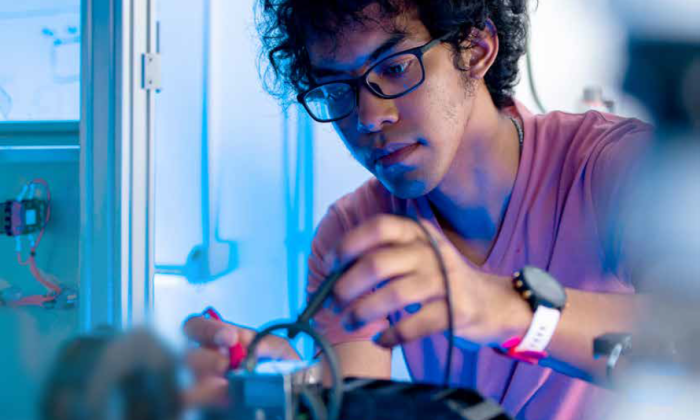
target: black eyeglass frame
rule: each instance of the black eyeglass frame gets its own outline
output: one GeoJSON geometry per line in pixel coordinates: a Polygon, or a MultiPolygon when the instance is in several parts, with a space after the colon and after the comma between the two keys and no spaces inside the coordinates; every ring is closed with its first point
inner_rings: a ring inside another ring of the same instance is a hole
{"type": "Polygon", "coordinates": [[[309,115],[318,122],[325,123],[338,121],[347,117],[356,109],[358,103],[360,83],[364,84],[372,94],[383,99],[396,99],[412,92],[422,85],[425,80],[425,69],[423,61],[423,56],[426,52],[439,43],[443,42],[453,34],[449,33],[434,39],[423,45],[412,48],[392,54],[380,60],[374,64],[361,75],[357,77],[348,79],[336,80],[318,84],[297,95],[297,99],[304,107],[309,115]],[[368,79],[368,77],[373,70],[381,64],[390,59],[404,54],[411,54],[417,56],[421,69],[422,75],[420,81],[410,88],[400,94],[387,95],[374,89],[368,79]],[[330,119],[320,119],[315,116],[307,104],[305,98],[310,92],[321,87],[332,84],[348,84],[355,93],[353,97],[354,103],[348,112],[342,116],[330,119]]]}

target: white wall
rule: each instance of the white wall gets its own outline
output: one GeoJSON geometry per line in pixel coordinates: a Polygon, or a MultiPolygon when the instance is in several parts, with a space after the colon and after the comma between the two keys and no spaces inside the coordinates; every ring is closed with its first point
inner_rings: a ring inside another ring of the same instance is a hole
{"type": "MultiPolygon", "coordinates": [[[[534,79],[541,100],[547,110],[579,111],[579,102],[583,95],[583,88],[590,86],[599,86],[603,88],[604,98],[614,100],[616,105],[615,112],[621,115],[646,119],[647,113],[639,105],[637,101],[622,92],[621,87],[626,65],[625,28],[617,21],[611,10],[609,0],[531,0],[531,56],[534,79]]],[[[526,63],[524,58],[521,62],[521,81],[516,90],[516,97],[534,112],[538,111],[528,85],[526,63]]]]}
{"type": "Polygon", "coordinates": [[[80,29],[80,0],[28,0],[19,2],[5,1],[0,2],[0,121],[79,120],[80,29]]]}

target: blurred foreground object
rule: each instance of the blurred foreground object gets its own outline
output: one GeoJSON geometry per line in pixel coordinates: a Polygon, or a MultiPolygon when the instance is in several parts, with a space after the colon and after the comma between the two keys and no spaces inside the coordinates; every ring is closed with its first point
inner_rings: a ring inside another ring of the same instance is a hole
{"type": "Polygon", "coordinates": [[[631,0],[615,0],[613,4],[628,29],[629,63],[624,88],[643,102],[653,117],[657,132],[653,147],[640,168],[629,191],[623,191],[625,198],[609,234],[615,236],[623,252],[621,256],[634,281],[638,293],[651,297],[651,307],[638,322],[638,330],[617,352],[610,351],[607,358],[616,362],[610,373],[613,386],[624,394],[615,408],[608,413],[606,419],[694,419],[700,410],[700,359],[696,356],[700,343],[700,284],[697,277],[700,272],[700,143],[700,2],[693,0],[654,0],[643,2],[631,0]]]}
{"type": "Polygon", "coordinates": [[[618,218],[620,225],[612,227],[622,239],[624,258],[639,292],[651,294],[655,303],[639,327],[649,336],[631,340],[643,343],[646,355],[658,354],[657,362],[679,363],[690,372],[700,374],[699,363],[695,353],[700,339],[700,325],[696,322],[700,317],[700,285],[697,280],[700,266],[700,189],[697,184],[700,179],[700,2],[683,0],[654,0],[641,3],[628,0],[615,0],[623,21],[627,23],[629,34],[629,64],[624,87],[632,94],[641,99],[651,112],[657,129],[656,139],[629,191],[624,191],[625,199],[618,218]]]}
{"type": "Polygon", "coordinates": [[[180,418],[182,409],[176,375],[177,367],[175,359],[159,341],[145,331],[138,330],[122,336],[108,331],[88,336],[79,337],[69,342],[62,348],[46,381],[41,402],[41,419],[48,420],[175,420],[180,418]]]}
{"type": "MultiPolygon", "coordinates": [[[[175,358],[151,333],[141,330],[120,334],[107,330],[71,340],[61,349],[44,386],[40,412],[42,420],[178,420],[185,416],[177,377],[179,367],[175,358]]],[[[211,420],[329,420],[326,406],[333,401],[332,389],[322,388],[319,362],[266,361],[258,364],[253,372],[240,369],[228,373],[230,401],[222,406],[202,408],[197,418],[211,420]]],[[[427,418],[438,420],[506,420],[511,419],[498,404],[473,390],[369,379],[347,379],[341,384],[344,396],[339,418],[345,420],[417,420],[427,418]]]]}
{"type": "MultiPolygon", "coordinates": [[[[696,142],[700,131],[700,2],[696,0],[650,0],[642,2],[635,0],[613,0],[612,4],[623,24],[628,28],[629,63],[624,86],[627,91],[642,100],[654,116],[656,124],[662,133],[666,132],[683,133],[694,132],[696,142]]],[[[672,139],[666,138],[660,140],[667,142],[672,139]]]]}

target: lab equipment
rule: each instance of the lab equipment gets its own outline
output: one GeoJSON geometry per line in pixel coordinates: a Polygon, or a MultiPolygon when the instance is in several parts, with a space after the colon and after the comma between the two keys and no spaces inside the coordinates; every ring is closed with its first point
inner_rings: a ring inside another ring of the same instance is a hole
{"type": "Polygon", "coordinates": [[[76,306],[78,299],[78,293],[76,289],[62,287],[54,277],[40,270],[36,261],[37,250],[41,242],[51,216],[51,193],[48,183],[42,179],[35,179],[24,186],[20,193],[15,199],[0,203],[0,215],[1,219],[0,232],[14,238],[18,264],[22,266],[28,266],[33,277],[48,290],[45,295],[37,295],[25,296],[21,289],[14,287],[5,288],[0,294],[0,305],[13,307],[28,306],[40,306],[53,309],[71,309],[76,306]],[[29,242],[30,246],[29,256],[25,261],[22,255],[25,240],[29,242]],[[37,191],[43,191],[43,195],[38,195],[37,191]]]}
{"type": "MultiPolygon", "coordinates": [[[[82,420],[86,419],[143,420],[176,420],[184,417],[185,411],[180,392],[177,358],[150,332],[140,329],[120,334],[111,329],[100,329],[89,335],[77,337],[64,345],[55,361],[44,386],[41,401],[41,420],[82,420]]],[[[208,408],[193,413],[206,420],[301,420],[305,419],[328,420],[325,404],[333,400],[333,390],[324,388],[321,382],[321,367],[318,362],[298,361],[270,361],[257,364],[253,372],[239,369],[228,374],[230,405],[208,408]]],[[[439,420],[506,420],[511,419],[498,404],[469,389],[440,387],[435,385],[349,377],[342,384],[343,403],[339,408],[339,419],[396,420],[415,420],[427,418],[439,420]]]]}

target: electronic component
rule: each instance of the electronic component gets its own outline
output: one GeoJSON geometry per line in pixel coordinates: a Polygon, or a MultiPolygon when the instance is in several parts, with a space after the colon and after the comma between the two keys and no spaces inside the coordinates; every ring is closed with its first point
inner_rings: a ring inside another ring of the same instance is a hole
{"type": "Polygon", "coordinates": [[[2,232],[9,236],[21,236],[39,232],[45,227],[46,216],[48,207],[48,203],[42,199],[31,198],[33,199],[14,200],[8,201],[0,204],[0,213],[3,219],[2,232]]]}
{"type": "Polygon", "coordinates": [[[312,393],[320,399],[322,388],[320,384],[321,372],[319,362],[291,361],[270,361],[256,365],[255,371],[251,372],[242,369],[231,372],[227,377],[229,381],[229,392],[231,404],[223,418],[230,419],[238,419],[265,420],[269,419],[282,420],[296,420],[298,411],[300,395],[304,393],[312,393]]]}
{"type": "Polygon", "coordinates": [[[73,309],[77,303],[78,294],[76,290],[63,288],[57,284],[57,279],[39,269],[36,258],[38,249],[51,216],[51,193],[48,183],[42,179],[35,179],[24,186],[17,198],[0,204],[0,232],[15,238],[15,250],[19,265],[28,266],[32,276],[43,286],[47,289],[47,293],[43,295],[33,295],[25,297],[20,289],[14,288],[0,294],[0,304],[13,307],[30,306],[40,306],[51,309],[73,309]],[[27,260],[22,257],[24,238],[26,238],[30,247],[27,260]],[[40,196],[36,195],[37,191],[43,192],[40,196]]]}
{"type": "MultiPolygon", "coordinates": [[[[446,388],[433,385],[383,380],[352,378],[343,382],[343,401],[339,418],[343,420],[363,419],[372,420],[416,420],[428,418],[439,420],[506,420],[511,419],[498,404],[473,390],[461,388],[446,388]]],[[[229,393],[231,404],[228,409],[211,412],[205,417],[209,420],[274,420],[325,419],[324,405],[329,398],[329,391],[321,387],[319,365],[302,362],[284,362],[265,362],[254,372],[236,371],[229,374],[229,393]]]]}
{"type": "Polygon", "coordinates": [[[75,308],[78,302],[78,293],[75,289],[64,287],[62,287],[60,292],[53,296],[52,297],[54,298],[43,303],[42,307],[49,309],[66,310],[75,308]]]}
{"type": "Polygon", "coordinates": [[[344,382],[344,399],[340,419],[347,420],[363,418],[375,420],[420,420],[424,419],[441,420],[506,420],[510,419],[502,407],[492,400],[483,397],[476,391],[464,388],[447,388],[434,385],[383,380],[363,379],[349,379],[344,382]]]}
{"type": "MultiPolygon", "coordinates": [[[[324,388],[321,382],[321,364],[315,361],[268,361],[256,364],[253,370],[240,369],[227,373],[229,397],[227,405],[206,408],[198,417],[207,420],[326,420],[332,418],[334,401],[339,403],[337,418],[341,420],[417,420],[427,418],[435,420],[507,420],[511,419],[498,404],[473,390],[462,388],[448,388],[435,385],[384,380],[351,378],[335,383],[333,388],[324,388]],[[342,402],[335,397],[338,390],[343,394],[342,402]]],[[[142,329],[121,335],[108,328],[88,336],[82,336],[68,342],[60,352],[45,382],[40,413],[43,420],[83,420],[88,419],[143,420],[176,420],[182,418],[183,408],[176,359],[154,335],[142,329]]]]}
{"type": "Polygon", "coordinates": [[[620,357],[629,352],[632,348],[632,338],[630,333],[608,333],[594,339],[594,347],[593,345],[594,358],[607,357],[606,370],[608,380],[612,382],[613,371],[620,357]]]}
{"type": "MultiPolygon", "coordinates": [[[[343,414],[348,405],[344,400],[345,388],[338,359],[329,341],[315,330],[309,323],[330,295],[335,284],[355,261],[349,261],[333,271],[310,299],[306,307],[294,322],[273,324],[259,332],[248,346],[247,353],[241,369],[229,375],[231,409],[212,419],[263,420],[296,420],[300,415],[299,407],[305,404],[314,420],[336,420],[356,418],[357,414],[347,417],[343,414]],[[308,386],[298,379],[306,375],[305,369],[262,375],[256,369],[257,347],[263,339],[278,330],[286,330],[288,338],[292,339],[302,332],[311,337],[324,355],[332,381],[331,389],[321,391],[319,384],[308,386]],[[327,398],[328,408],[323,400],[322,394],[327,398]]],[[[454,340],[451,296],[446,268],[438,245],[426,227],[418,220],[413,220],[425,235],[436,256],[445,290],[448,312],[448,348],[443,385],[448,386],[454,340]]],[[[506,417],[499,417],[503,412],[497,404],[490,402],[482,403],[483,399],[479,400],[480,408],[468,417],[464,413],[473,413],[466,404],[472,400],[450,401],[449,410],[437,418],[450,419],[486,420],[506,417]]],[[[359,417],[383,419],[377,413],[391,405],[375,406],[371,402],[368,411],[359,413],[359,417]]],[[[435,418],[433,411],[441,408],[427,403],[424,411],[419,411],[420,415],[435,418]]],[[[407,418],[396,415],[396,410],[391,409],[385,412],[388,419],[407,418]]],[[[438,400],[434,394],[426,401],[431,404],[438,400]]],[[[418,401],[409,397],[405,401],[412,404],[418,401]]],[[[396,394],[394,402],[402,399],[396,394]]],[[[414,419],[417,412],[412,411],[414,419]]]]}

